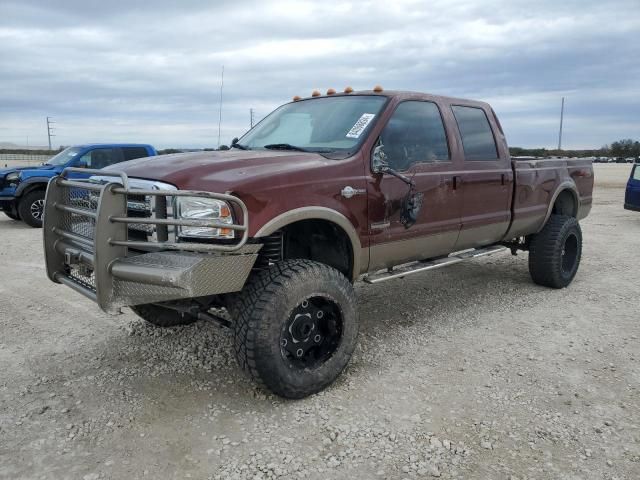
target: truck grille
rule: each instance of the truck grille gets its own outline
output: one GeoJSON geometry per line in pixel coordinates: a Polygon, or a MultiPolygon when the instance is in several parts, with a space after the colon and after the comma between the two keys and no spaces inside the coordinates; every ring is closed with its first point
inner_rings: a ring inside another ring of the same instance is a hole
{"type": "MultiPolygon", "coordinates": [[[[75,187],[63,187],[63,204],[88,212],[87,215],[73,212],[62,212],[60,219],[61,226],[64,230],[69,231],[86,239],[93,240],[95,228],[95,219],[88,214],[92,213],[97,214],[99,197],[99,193],[91,190],[75,187]]],[[[140,195],[127,195],[127,218],[143,218],[147,219],[152,217],[151,197],[140,195]]],[[[128,225],[129,235],[137,240],[147,241],[154,232],[154,226],[149,224],[140,224],[132,223],[128,225]]]]}

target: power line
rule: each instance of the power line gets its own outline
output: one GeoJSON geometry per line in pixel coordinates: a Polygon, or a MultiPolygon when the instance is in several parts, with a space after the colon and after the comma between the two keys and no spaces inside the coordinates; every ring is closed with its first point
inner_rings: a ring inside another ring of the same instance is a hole
{"type": "Polygon", "coordinates": [[[220,147],[221,132],[222,112],[223,89],[224,81],[224,65],[222,66],[221,79],[220,91],[219,108],[219,114],[218,135],[218,150],[220,147]]]}
{"type": "Polygon", "coordinates": [[[56,124],[51,119],[51,118],[47,116],[46,119],[47,128],[48,144],[49,150],[51,150],[51,137],[55,137],[56,135],[51,132],[55,129],[52,125],[56,124]]]}

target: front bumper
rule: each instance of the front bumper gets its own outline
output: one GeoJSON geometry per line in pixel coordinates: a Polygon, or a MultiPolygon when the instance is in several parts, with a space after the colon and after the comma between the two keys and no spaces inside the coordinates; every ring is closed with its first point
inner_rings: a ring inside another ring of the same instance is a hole
{"type": "Polygon", "coordinates": [[[627,210],[640,212],[640,205],[634,205],[629,203],[625,203],[624,205],[624,209],[628,209],[627,210]]]}
{"type": "Polygon", "coordinates": [[[14,201],[16,197],[15,198],[16,189],[14,188],[2,188],[4,189],[0,189],[0,202],[5,203],[14,201]]]}
{"type": "MultiPolygon", "coordinates": [[[[51,181],[47,190],[44,221],[44,243],[47,274],[52,281],[66,285],[96,302],[104,310],[111,313],[117,312],[120,307],[213,295],[237,291],[242,288],[257,258],[261,245],[247,244],[248,216],[244,203],[236,197],[214,193],[173,190],[136,190],[128,188],[128,178],[123,174],[114,174],[115,180],[102,185],[68,180],[63,173],[51,181]],[[171,230],[180,225],[192,225],[206,221],[173,219],[167,212],[167,207],[175,196],[202,196],[225,200],[239,209],[243,224],[224,225],[244,234],[233,244],[184,243],[172,240],[171,230]],[[151,217],[128,216],[128,197],[143,197],[150,198],[151,217]],[[129,240],[131,227],[145,225],[151,228],[152,233],[147,241],[129,240]]],[[[85,169],[83,173],[94,173],[85,169]]]]}

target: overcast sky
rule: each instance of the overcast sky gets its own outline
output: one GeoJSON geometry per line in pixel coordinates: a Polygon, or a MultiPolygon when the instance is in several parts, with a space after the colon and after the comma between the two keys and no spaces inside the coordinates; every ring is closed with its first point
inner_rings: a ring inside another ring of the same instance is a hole
{"type": "Polygon", "coordinates": [[[307,96],[314,89],[341,88],[369,89],[378,83],[389,89],[413,90],[490,101],[500,118],[511,146],[556,146],[561,96],[566,96],[564,148],[594,148],[624,137],[640,138],[640,1],[404,0],[336,2],[212,0],[202,1],[69,0],[65,1],[0,0],[0,142],[46,146],[45,116],[52,116],[58,124],[54,145],[104,141],[150,142],[160,148],[217,146],[221,66],[225,68],[222,120],[222,144],[249,129],[249,108],[255,108],[257,120],[296,94],[307,96]]]}

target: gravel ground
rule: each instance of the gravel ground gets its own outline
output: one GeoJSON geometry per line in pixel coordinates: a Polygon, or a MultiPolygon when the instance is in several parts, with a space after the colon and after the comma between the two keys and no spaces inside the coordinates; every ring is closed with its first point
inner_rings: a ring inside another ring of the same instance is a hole
{"type": "Polygon", "coordinates": [[[640,367],[638,289],[640,214],[621,209],[629,165],[597,165],[595,203],[591,216],[582,222],[585,241],[582,265],[571,287],[558,291],[535,286],[529,279],[526,254],[496,256],[376,286],[357,285],[361,318],[360,344],[345,374],[325,392],[301,401],[285,401],[255,388],[237,367],[231,355],[229,331],[205,322],[168,330],[151,329],[130,312],[112,318],[70,289],[50,283],[44,275],[40,232],[2,217],[0,224],[0,477],[12,479],[192,478],[411,479],[421,478],[506,479],[640,479],[640,367]]]}

